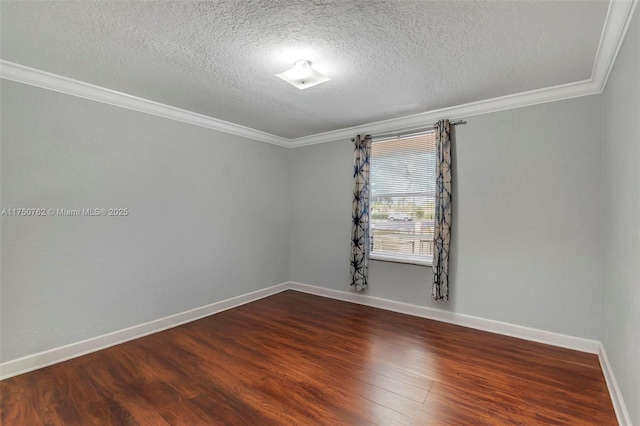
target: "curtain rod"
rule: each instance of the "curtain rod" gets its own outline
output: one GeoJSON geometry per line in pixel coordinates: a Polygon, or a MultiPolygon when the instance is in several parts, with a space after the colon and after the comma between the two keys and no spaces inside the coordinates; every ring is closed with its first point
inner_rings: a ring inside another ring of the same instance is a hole
{"type": "MultiPolygon", "coordinates": [[[[409,132],[401,133],[395,133],[376,135],[372,135],[373,140],[376,141],[388,140],[396,138],[412,136],[416,136],[427,133],[431,132],[437,123],[435,123],[430,127],[414,130],[409,132]]],[[[455,120],[448,123],[453,126],[458,125],[463,125],[468,123],[464,120],[455,120]]]]}
{"type": "MultiPolygon", "coordinates": [[[[458,120],[450,121],[449,125],[462,125],[467,124],[467,121],[463,120],[459,119],[461,120],[458,120]]],[[[434,125],[438,123],[434,123],[433,126],[436,126],[434,125]]]]}

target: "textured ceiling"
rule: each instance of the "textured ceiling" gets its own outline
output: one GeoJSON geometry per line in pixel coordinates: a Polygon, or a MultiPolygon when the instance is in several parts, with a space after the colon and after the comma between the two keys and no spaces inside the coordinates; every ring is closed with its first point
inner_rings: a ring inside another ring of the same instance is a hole
{"type": "Polygon", "coordinates": [[[2,59],[235,123],[287,138],[294,138],[581,80],[590,78],[608,7],[608,1],[523,1],[449,2],[352,0],[331,1],[287,0],[170,2],[125,1],[81,2],[41,1],[0,2],[2,59]],[[273,75],[291,67],[297,59],[307,59],[332,81],[301,91],[273,75]]]}

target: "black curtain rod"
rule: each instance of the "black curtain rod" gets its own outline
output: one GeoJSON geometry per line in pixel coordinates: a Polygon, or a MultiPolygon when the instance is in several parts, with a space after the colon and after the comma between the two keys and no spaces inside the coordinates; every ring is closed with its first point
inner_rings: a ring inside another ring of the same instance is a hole
{"type": "MultiPolygon", "coordinates": [[[[453,120],[455,121],[450,121],[449,125],[463,125],[468,123],[464,120],[453,120]]],[[[434,125],[438,123],[434,123],[433,126],[436,126],[434,125]]]]}
{"type": "MultiPolygon", "coordinates": [[[[401,133],[393,133],[377,135],[372,135],[373,140],[376,141],[386,140],[403,137],[413,136],[417,136],[426,133],[431,132],[436,123],[434,123],[431,127],[415,130],[409,132],[401,133]]],[[[450,121],[450,125],[463,125],[468,123],[464,120],[453,120],[455,121],[450,121]]]]}

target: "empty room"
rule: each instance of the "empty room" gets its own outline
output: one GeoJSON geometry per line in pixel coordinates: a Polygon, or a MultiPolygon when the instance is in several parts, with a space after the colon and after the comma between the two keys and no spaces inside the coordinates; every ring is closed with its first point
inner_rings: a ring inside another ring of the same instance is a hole
{"type": "Polygon", "coordinates": [[[551,1],[302,0],[122,1],[0,1],[0,425],[640,425],[640,14],[637,0],[551,1]]]}

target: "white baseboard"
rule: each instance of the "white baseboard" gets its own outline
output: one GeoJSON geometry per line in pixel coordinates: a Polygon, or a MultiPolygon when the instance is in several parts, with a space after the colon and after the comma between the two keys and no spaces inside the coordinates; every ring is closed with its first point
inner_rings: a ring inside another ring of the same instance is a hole
{"type": "Polygon", "coordinates": [[[602,369],[619,425],[624,426],[633,426],[621,392],[608,359],[603,345],[598,341],[531,328],[493,320],[400,302],[370,296],[359,293],[337,290],[294,282],[289,282],[289,288],[294,290],[316,295],[378,308],[391,311],[453,324],[532,341],[594,354],[598,355],[602,369]]]}
{"type": "Polygon", "coordinates": [[[15,376],[87,354],[177,326],[226,310],[275,294],[288,289],[290,284],[287,282],[221,301],[149,322],[78,342],[12,360],[0,363],[0,380],[15,376]]]}
{"type": "Polygon", "coordinates": [[[600,344],[598,354],[601,366],[618,421],[620,426],[632,426],[631,419],[613,371],[605,350],[604,345],[600,344]]]}
{"type": "Polygon", "coordinates": [[[594,354],[598,355],[602,369],[619,425],[624,426],[632,426],[631,420],[622,395],[603,345],[598,341],[531,328],[493,320],[400,302],[370,296],[359,293],[331,289],[295,282],[289,282],[289,288],[294,290],[316,295],[378,308],[391,311],[453,324],[532,341],[594,354]]]}
{"type": "Polygon", "coordinates": [[[443,310],[384,299],[353,292],[336,290],[295,282],[286,282],[280,284],[149,322],[86,340],[5,362],[0,364],[0,380],[45,367],[177,326],[260,299],[289,289],[335,299],[462,326],[584,352],[598,354],[603,372],[609,391],[619,424],[623,426],[631,426],[631,420],[605,351],[603,345],[596,341],[507,323],[443,310]]]}
{"type": "Polygon", "coordinates": [[[326,297],[360,304],[396,312],[462,326],[537,342],[595,354],[599,354],[600,342],[593,340],[566,335],[484,318],[416,305],[379,298],[353,292],[336,290],[295,282],[289,282],[289,288],[299,291],[326,297]]]}

